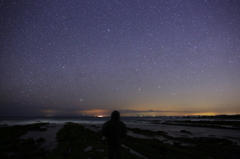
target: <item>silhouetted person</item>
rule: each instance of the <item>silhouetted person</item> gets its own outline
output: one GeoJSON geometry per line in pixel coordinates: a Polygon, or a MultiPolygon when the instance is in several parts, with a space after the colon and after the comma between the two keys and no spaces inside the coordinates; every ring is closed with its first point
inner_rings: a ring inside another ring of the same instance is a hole
{"type": "Polygon", "coordinates": [[[123,122],[119,120],[120,118],[120,113],[117,111],[113,111],[111,115],[111,120],[110,120],[105,123],[104,124],[102,128],[103,135],[107,138],[107,141],[109,149],[109,159],[114,159],[115,156],[118,159],[122,158],[121,157],[121,141],[126,135],[126,126],[123,122]]]}

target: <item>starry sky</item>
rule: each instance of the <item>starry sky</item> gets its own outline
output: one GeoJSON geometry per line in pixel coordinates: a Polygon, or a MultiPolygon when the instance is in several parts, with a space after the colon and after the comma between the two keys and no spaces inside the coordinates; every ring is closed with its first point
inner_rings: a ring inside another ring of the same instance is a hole
{"type": "Polygon", "coordinates": [[[119,110],[123,116],[136,115],[199,115],[232,114],[240,113],[240,1],[234,0],[124,0],[26,0],[22,1],[16,0],[0,0],[0,97],[0,116],[9,115],[13,116],[24,115],[34,116],[39,115],[51,116],[60,115],[107,115],[114,110],[119,110]]]}

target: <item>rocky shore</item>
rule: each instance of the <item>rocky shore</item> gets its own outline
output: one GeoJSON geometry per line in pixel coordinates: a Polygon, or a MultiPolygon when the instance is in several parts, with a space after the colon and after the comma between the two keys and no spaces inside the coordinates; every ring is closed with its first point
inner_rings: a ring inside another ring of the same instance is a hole
{"type": "MultiPolygon", "coordinates": [[[[37,131],[41,132],[46,131],[52,127],[50,123],[40,123],[24,125],[9,126],[1,127],[0,130],[0,158],[13,159],[29,158],[32,159],[64,159],[62,158],[74,159],[78,158],[85,159],[94,159],[107,158],[108,150],[106,142],[100,131],[95,131],[83,125],[71,122],[67,122],[56,134],[56,139],[57,145],[53,150],[49,150],[41,146],[44,142],[46,142],[44,138],[40,136],[36,139],[31,138],[23,139],[20,137],[30,131],[37,131]]],[[[142,138],[134,137],[129,135],[123,140],[122,155],[124,159],[138,159],[142,158],[157,159],[193,159],[191,158],[200,159],[238,159],[240,156],[240,146],[234,142],[227,139],[217,138],[213,136],[205,137],[197,137],[189,138],[187,135],[192,135],[192,132],[185,130],[181,130],[179,133],[188,134],[184,137],[174,137],[163,131],[154,131],[135,128],[128,128],[128,131],[135,134],[146,136],[146,138],[142,138]],[[166,143],[163,141],[159,140],[159,138],[166,140],[172,140],[173,144],[166,143]]],[[[96,128],[96,125],[91,127],[96,128]]]]}

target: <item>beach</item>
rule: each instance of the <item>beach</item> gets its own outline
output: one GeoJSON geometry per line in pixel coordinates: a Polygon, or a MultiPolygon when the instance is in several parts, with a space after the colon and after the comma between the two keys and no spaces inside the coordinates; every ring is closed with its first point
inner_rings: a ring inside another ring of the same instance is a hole
{"type": "MultiPolygon", "coordinates": [[[[205,119],[191,119],[159,117],[160,118],[122,118],[123,122],[127,125],[128,131],[127,137],[123,140],[122,151],[123,158],[194,158],[229,158],[236,159],[240,157],[240,142],[238,120],[229,120],[223,119],[219,120],[205,119]]],[[[101,126],[110,118],[96,118],[92,117],[78,118],[46,118],[42,117],[36,118],[29,118],[1,118],[0,124],[1,126],[1,158],[84,158],[88,159],[99,158],[107,158],[108,150],[106,140],[101,133],[101,126]],[[3,132],[8,132],[7,134],[3,132]]]]}

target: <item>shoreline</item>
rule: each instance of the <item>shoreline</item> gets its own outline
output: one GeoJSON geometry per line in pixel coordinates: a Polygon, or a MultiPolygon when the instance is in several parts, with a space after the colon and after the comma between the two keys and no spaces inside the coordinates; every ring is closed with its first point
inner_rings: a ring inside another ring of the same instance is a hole
{"type": "MultiPolygon", "coordinates": [[[[72,145],[76,150],[79,145],[83,145],[81,153],[74,150],[75,155],[85,156],[94,158],[99,155],[106,158],[108,151],[106,145],[106,141],[102,138],[100,130],[101,130],[101,124],[83,124],[68,122],[64,124],[45,123],[39,123],[23,125],[8,126],[0,128],[0,134],[3,135],[3,129],[13,129],[16,133],[19,131],[21,135],[13,136],[10,138],[5,136],[1,136],[2,139],[7,138],[9,140],[2,140],[0,145],[1,155],[5,158],[13,158],[17,155],[30,155],[41,156],[41,158],[50,158],[55,155],[65,157],[71,155],[72,145]],[[86,152],[84,150],[88,148],[90,145],[92,148],[86,152]],[[68,144],[75,140],[79,142],[70,144],[68,144]],[[70,137],[65,135],[70,133],[72,137],[70,137]],[[64,151],[59,149],[59,147],[63,147],[64,151]],[[11,145],[6,149],[7,144],[11,145]],[[34,149],[28,148],[30,147],[34,147],[34,149]],[[3,142],[5,144],[5,150],[4,147],[3,142]],[[30,152],[32,153],[26,153],[26,151],[30,152]]],[[[232,156],[240,155],[236,150],[240,148],[240,145],[230,139],[220,138],[215,135],[201,136],[196,136],[193,132],[188,129],[177,132],[180,136],[176,135],[174,136],[170,133],[164,131],[149,130],[145,125],[141,128],[142,123],[136,123],[126,122],[128,129],[128,135],[123,143],[124,156],[130,156],[134,155],[134,158],[142,156],[145,158],[151,158],[153,154],[157,155],[158,157],[165,158],[170,155],[169,150],[174,150],[176,154],[174,155],[180,154],[183,156],[188,155],[194,157],[196,156],[193,154],[183,153],[182,151],[190,150],[198,153],[198,149],[200,145],[208,146],[202,150],[214,156],[211,152],[215,152],[217,148],[229,147],[234,152],[232,156]],[[212,145],[210,153],[209,150],[208,145],[212,145]],[[146,148],[146,153],[141,150],[146,148]],[[147,149],[146,146],[151,147],[147,149]],[[160,147],[160,149],[155,147],[160,147]]],[[[170,127],[162,124],[165,128],[170,127]]],[[[148,124],[149,127],[155,124],[148,124]]],[[[238,132],[237,130],[231,130],[238,132]]],[[[230,136],[228,137],[236,139],[230,136]]]]}

